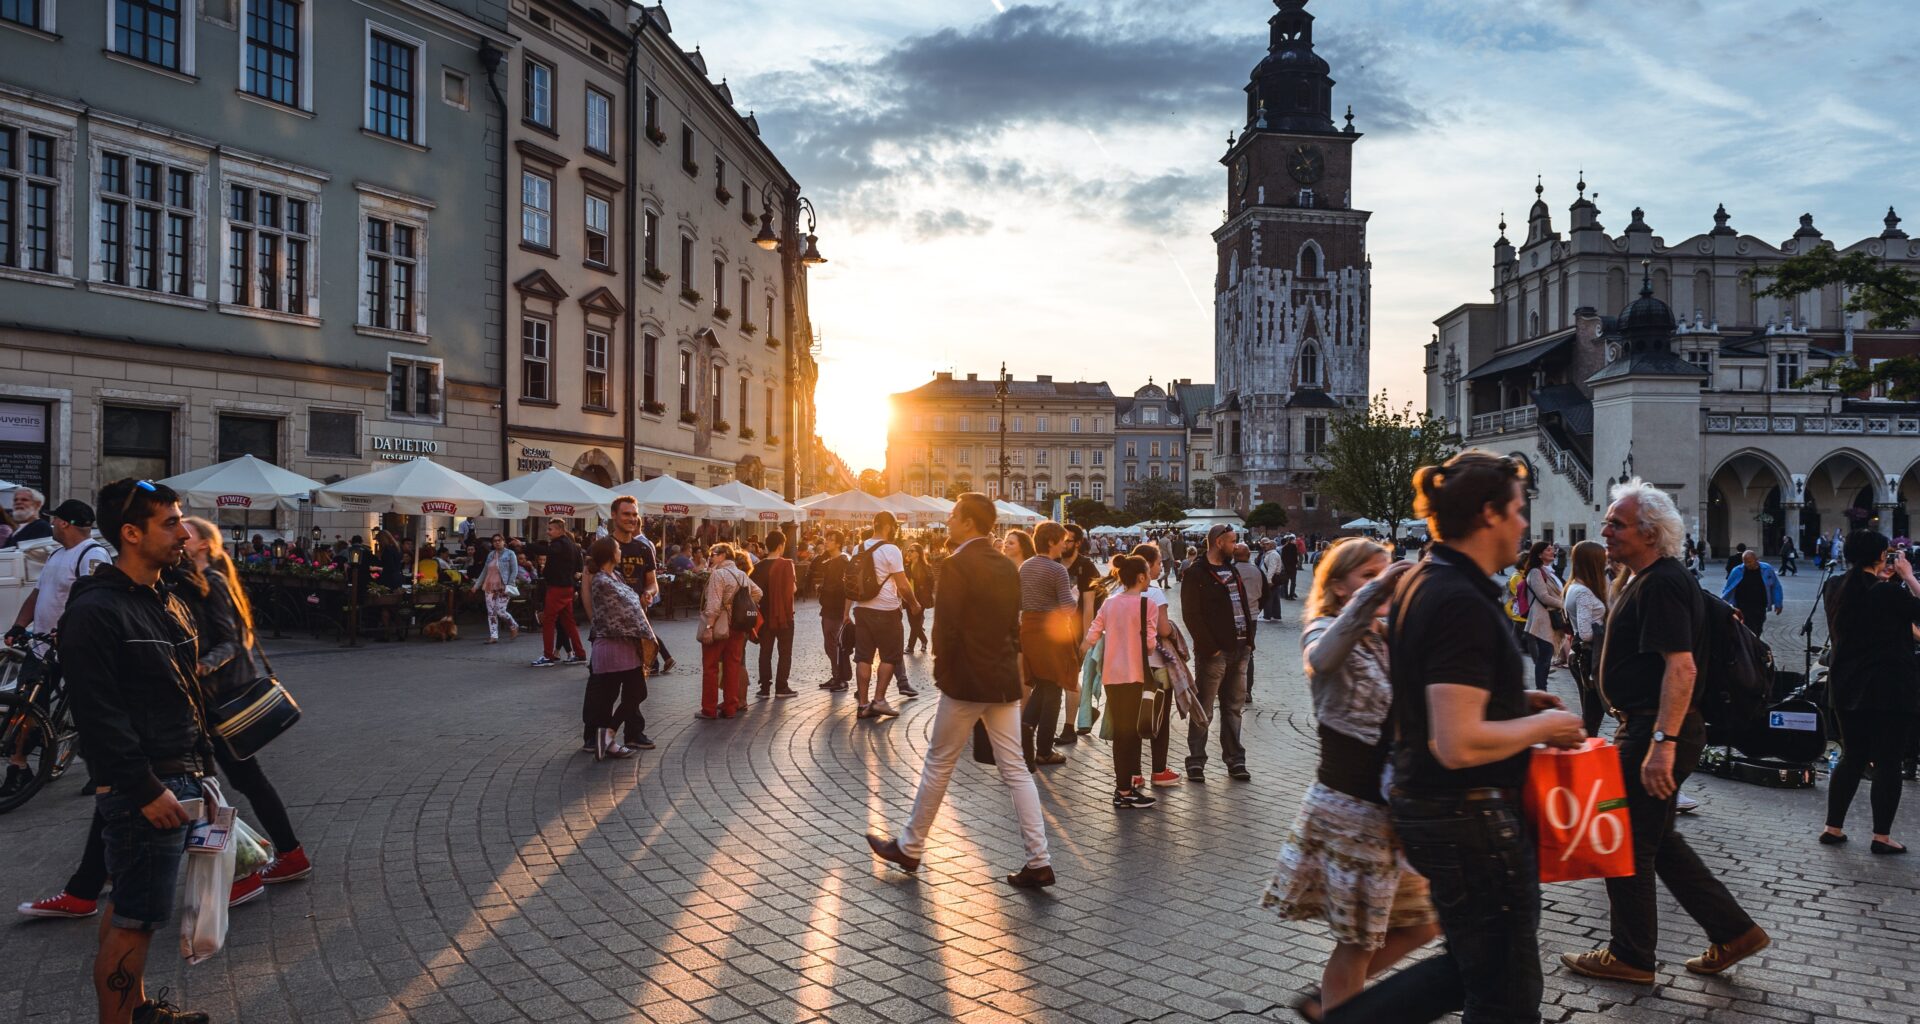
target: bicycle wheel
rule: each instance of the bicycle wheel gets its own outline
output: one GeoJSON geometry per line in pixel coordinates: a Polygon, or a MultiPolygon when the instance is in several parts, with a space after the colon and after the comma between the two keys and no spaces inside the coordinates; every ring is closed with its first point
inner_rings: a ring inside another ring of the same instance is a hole
{"type": "Polygon", "coordinates": [[[31,704],[11,695],[0,696],[0,760],[10,764],[15,753],[23,753],[31,776],[22,785],[10,792],[0,793],[0,815],[23,805],[51,779],[58,759],[57,734],[43,712],[31,704]]]}

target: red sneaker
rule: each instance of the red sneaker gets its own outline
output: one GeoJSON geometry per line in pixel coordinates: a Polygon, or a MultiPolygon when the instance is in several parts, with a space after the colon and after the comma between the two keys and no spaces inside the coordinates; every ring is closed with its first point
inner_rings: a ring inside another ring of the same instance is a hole
{"type": "Polygon", "coordinates": [[[304,878],[311,874],[313,868],[302,847],[296,847],[290,851],[278,855],[261,874],[263,884],[275,884],[304,878]]]}
{"type": "Polygon", "coordinates": [[[229,907],[233,908],[254,900],[264,893],[264,883],[260,870],[234,881],[230,892],[229,907]]]}
{"type": "Polygon", "coordinates": [[[18,913],[24,916],[36,918],[84,918],[93,916],[98,913],[98,901],[82,899],[63,891],[54,896],[20,904],[17,909],[18,913]]]}
{"type": "Polygon", "coordinates": [[[1182,776],[1180,772],[1172,770],[1167,770],[1154,773],[1151,778],[1152,783],[1156,786],[1170,785],[1179,782],[1182,776]]]}

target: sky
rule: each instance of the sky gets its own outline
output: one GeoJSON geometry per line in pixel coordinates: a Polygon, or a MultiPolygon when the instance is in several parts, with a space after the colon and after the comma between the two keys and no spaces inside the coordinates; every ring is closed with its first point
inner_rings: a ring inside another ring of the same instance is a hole
{"type": "MultiPolygon", "coordinates": [[[[1273,0],[667,0],[675,41],[701,51],[818,208],[820,247],[831,262],[811,272],[811,317],[821,340],[820,434],[854,469],[884,465],[887,397],[949,370],[1106,381],[1117,394],[1176,378],[1212,380],[1214,242],[1226,200],[1225,139],[1245,126],[1244,84],[1266,50],[1273,0]]],[[[1804,212],[1839,246],[1879,233],[1889,204],[1920,218],[1920,163],[1904,101],[1920,87],[1920,3],[1895,0],[1313,0],[1316,50],[1331,63],[1336,111],[1351,103],[1358,131],[1353,205],[1371,211],[1373,389],[1398,402],[1422,400],[1422,350],[1436,318],[1463,302],[1488,301],[1493,243],[1502,212],[1521,235],[1538,174],[1561,231],[1581,172],[1611,234],[1640,206],[1656,234],[1673,243],[1710,228],[1715,205],[1725,203],[1736,229],[1776,243],[1790,237],[1804,212]]]]}

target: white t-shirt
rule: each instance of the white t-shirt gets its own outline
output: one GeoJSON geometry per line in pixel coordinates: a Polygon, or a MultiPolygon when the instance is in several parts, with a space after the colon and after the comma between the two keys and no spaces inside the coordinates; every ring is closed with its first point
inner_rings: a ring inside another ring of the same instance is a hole
{"type": "MultiPolygon", "coordinates": [[[[881,581],[880,591],[873,600],[857,602],[855,606],[882,611],[894,611],[901,608],[902,602],[891,575],[904,572],[904,560],[900,547],[890,542],[881,542],[877,538],[865,541],[858,550],[863,551],[880,545],[874,556],[875,571],[881,581]]],[[[848,570],[848,582],[851,587],[856,570],[850,566],[848,570]]]]}
{"type": "Polygon", "coordinates": [[[1152,605],[1155,614],[1153,620],[1149,625],[1149,630],[1154,639],[1148,649],[1148,663],[1150,667],[1165,668],[1166,664],[1158,650],[1157,624],[1159,610],[1168,607],[1169,601],[1163,589],[1156,584],[1150,584],[1145,593],[1152,605]]]}
{"type": "Polygon", "coordinates": [[[112,562],[112,551],[99,541],[90,539],[73,548],[60,550],[51,555],[41,571],[36,585],[37,595],[31,629],[38,634],[55,630],[64,611],[72,585],[82,576],[91,575],[98,565],[112,562]]]}

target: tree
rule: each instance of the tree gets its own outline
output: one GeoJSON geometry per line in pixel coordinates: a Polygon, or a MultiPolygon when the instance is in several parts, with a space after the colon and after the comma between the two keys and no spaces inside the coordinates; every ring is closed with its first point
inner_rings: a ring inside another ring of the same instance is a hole
{"type": "Polygon", "coordinates": [[[872,469],[864,469],[859,474],[858,481],[860,489],[875,497],[884,497],[888,492],[885,478],[880,471],[872,469]]]}
{"type": "Polygon", "coordinates": [[[1067,515],[1069,520],[1088,529],[1098,526],[1114,524],[1119,513],[1102,502],[1089,498],[1081,498],[1070,501],[1067,508],[1067,515]]]}
{"type": "Polygon", "coordinates": [[[1197,477],[1192,479],[1189,485],[1189,492],[1195,507],[1212,508],[1216,499],[1216,493],[1214,481],[1209,477],[1197,477]]]}
{"type": "Polygon", "coordinates": [[[1180,487],[1164,477],[1149,477],[1132,485],[1124,511],[1128,523],[1147,521],[1177,521],[1185,518],[1185,493],[1180,487]]]}
{"type": "Polygon", "coordinates": [[[1412,515],[1414,502],[1413,475],[1419,467],[1441,463],[1453,454],[1445,422],[1426,412],[1415,412],[1410,402],[1397,413],[1389,406],[1384,390],[1364,409],[1351,411],[1333,420],[1330,437],[1318,453],[1325,466],[1318,475],[1318,488],[1336,507],[1385,524],[1391,539],[1397,539],[1399,523],[1412,515]]]}
{"type": "MultiPolygon", "coordinates": [[[[1823,245],[1751,275],[1772,277],[1772,283],[1755,291],[1755,295],[1789,299],[1830,286],[1838,285],[1846,296],[1844,311],[1868,314],[1868,327],[1878,330],[1898,330],[1920,320],[1920,277],[1861,251],[1841,256],[1832,247],[1823,245]]],[[[1820,383],[1848,393],[1866,392],[1883,385],[1889,397],[1901,400],[1920,400],[1920,356],[1906,355],[1863,366],[1846,357],[1795,382],[1797,387],[1820,383]]]]}
{"type": "Polygon", "coordinates": [[[1253,508],[1246,517],[1246,525],[1250,528],[1284,528],[1288,523],[1288,515],[1284,507],[1275,502],[1265,502],[1253,508]]]}

